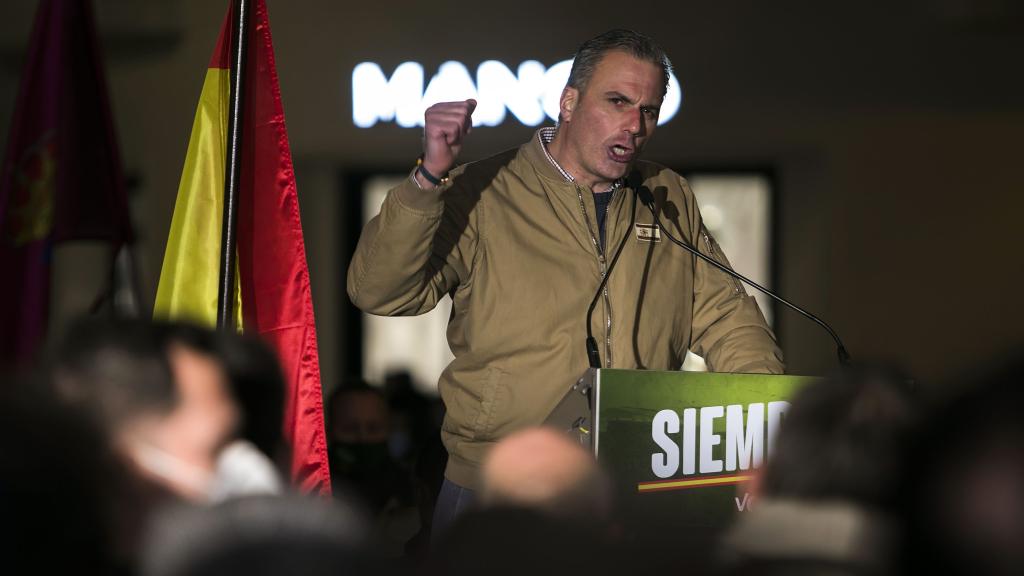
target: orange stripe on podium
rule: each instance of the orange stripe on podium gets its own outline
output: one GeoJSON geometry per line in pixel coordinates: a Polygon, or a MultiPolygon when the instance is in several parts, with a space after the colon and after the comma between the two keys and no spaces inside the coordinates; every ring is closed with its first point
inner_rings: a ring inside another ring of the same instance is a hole
{"type": "Polygon", "coordinates": [[[752,474],[742,474],[740,475],[706,476],[692,479],[676,479],[637,483],[637,491],[641,493],[656,492],[687,489],[708,487],[742,483],[751,479],[752,474]]]}

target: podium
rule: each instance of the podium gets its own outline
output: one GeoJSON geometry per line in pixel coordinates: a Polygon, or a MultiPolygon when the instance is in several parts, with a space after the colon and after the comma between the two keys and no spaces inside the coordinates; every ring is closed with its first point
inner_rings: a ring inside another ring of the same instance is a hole
{"type": "Polygon", "coordinates": [[[721,529],[738,514],[756,505],[744,487],[756,468],[771,460],[775,435],[783,424],[791,395],[799,388],[818,379],[812,377],[691,372],[666,372],[591,368],[571,388],[546,420],[546,424],[566,431],[592,452],[614,480],[619,508],[627,514],[629,524],[641,523],[646,531],[721,529]]]}

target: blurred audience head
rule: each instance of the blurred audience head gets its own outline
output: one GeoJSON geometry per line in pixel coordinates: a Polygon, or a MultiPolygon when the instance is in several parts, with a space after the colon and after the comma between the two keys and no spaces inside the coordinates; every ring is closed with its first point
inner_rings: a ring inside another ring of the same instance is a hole
{"type": "Polygon", "coordinates": [[[907,504],[907,533],[909,542],[904,572],[925,573],[996,575],[1024,573],[1024,417],[1020,414],[1024,403],[1024,362],[1016,359],[995,368],[983,368],[947,384],[946,389],[957,391],[942,400],[923,428],[912,453],[912,465],[904,493],[907,504]]]}
{"type": "Polygon", "coordinates": [[[52,380],[58,394],[68,402],[83,409],[104,425],[114,444],[142,476],[163,486],[179,496],[200,501],[207,499],[216,471],[216,461],[220,451],[233,437],[239,421],[238,407],[231,396],[222,362],[218,359],[215,333],[200,328],[182,325],[163,325],[135,320],[87,320],[74,325],[56,351],[52,380]]]}
{"type": "Polygon", "coordinates": [[[72,325],[56,348],[52,364],[52,381],[58,395],[70,404],[80,407],[93,416],[114,434],[143,415],[167,415],[179,401],[170,362],[161,335],[150,323],[141,321],[82,320],[72,325]]]}
{"type": "Polygon", "coordinates": [[[869,368],[854,368],[829,379],[810,384],[795,395],[775,444],[774,452],[764,468],[759,487],[759,496],[807,500],[841,500],[890,511],[896,502],[908,444],[916,431],[919,420],[918,400],[909,380],[892,370],[869,368]]]}
{"type": "Polygon", "coordinates": [[[316,498],[256,496],[236,499],[207,508],[181,508],[164,514],[148,535],[141,574],[145,576],[212,576],[224,574],[266,575],[299,574],[308,576],[370,573],[364,554],[366,524],[351,508],[339,502],[316,498]]]}
{"type": "Polygon", "coordinates": [[[379,444],[387,442],[391,428],[391,418],[389,405],[383,393],[379,390],[361,382],[357,382],[344,385],[335,390],[329,401],[329,416],[330,438],[336,442],[351,444],[379,444]]]}
{"type": "Polygon", "coordinates": [[[610,483],[592,455],[565,434],[553,429],[537,427],[517,432],[500,441],[491,451],[483,466],[480,504],[485,507],[514,506],[536,509],[557,517],[570,518],[606,518],[611,510],[611,490],[610,483]]]}
{"type": "Polygon", "coordinates": [[[361,382],[345,384],[335,390],[328,402],[328,423],[332,485],[338,493],[350,493],[360,498],[375,513],[380,511],[395,499],[408,500],[412,498],[411,478],[398,465],[390,453],[388,442],[391,430],[391,416],[387,400],[381,391],[361,382]]]}
{"type": "Polygon", "coordinates": [[[919,423],[919,405],[908,379],[890,370],[861,367],[844,371],[836,377],[809,384],[796,393],[774,445],[774,450],[753,487],[755,501],[723,538],[721,560],[727,574],[891,574],[898,535],[894,520],[908,449],[919,423]]]}

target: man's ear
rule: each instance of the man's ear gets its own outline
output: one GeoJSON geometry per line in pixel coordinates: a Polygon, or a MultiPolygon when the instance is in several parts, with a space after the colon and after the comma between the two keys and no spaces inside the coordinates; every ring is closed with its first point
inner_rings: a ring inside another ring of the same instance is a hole
{"type": "Polygon", "coordinates": [[[580,93],[578,89],[566,86],[563,90],[560,97],[560,122],[567,122],[571,121],[572,114],[578,103],[580,93]]]}

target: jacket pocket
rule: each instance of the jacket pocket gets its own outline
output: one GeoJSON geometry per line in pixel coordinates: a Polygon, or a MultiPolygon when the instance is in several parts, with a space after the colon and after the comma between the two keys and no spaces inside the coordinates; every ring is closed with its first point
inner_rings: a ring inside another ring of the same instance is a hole
{"type": "Polygon", "coordinates": [[[483,386],[481,390],[481,399],[479,409],[473,421],[473,438],[477,440],[487,440],[492,439],[496,425],[496,421],[498,417],[506,407],[507,402],[505,384],[508,375],[503,371],[490,365],[486,371],[483,386]]]}

